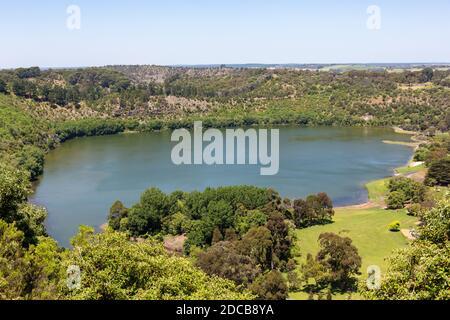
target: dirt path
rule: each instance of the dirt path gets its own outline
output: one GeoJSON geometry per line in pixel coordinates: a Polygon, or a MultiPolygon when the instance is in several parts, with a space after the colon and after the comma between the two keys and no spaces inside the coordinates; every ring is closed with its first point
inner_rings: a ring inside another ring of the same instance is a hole
{"type": "Polygon", "coordinates": [[[417,239],[411,234],[411,230],[407,229],[401,229],[401,233],[408,239],[411,240],[411,241],[417,239]]]}
{"type": "Polygon", "coordinates": [[[373,202],[369,202],[371,201],[364,203],[363,204],[347,206],[339,207],[336,208],[338,209],[350,209],[359,210],[375,208],[380,207],[380,204],[373,202]]]}

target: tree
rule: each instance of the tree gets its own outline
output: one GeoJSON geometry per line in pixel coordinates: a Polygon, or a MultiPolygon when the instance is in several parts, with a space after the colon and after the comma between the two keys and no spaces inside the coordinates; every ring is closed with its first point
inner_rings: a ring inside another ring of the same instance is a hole
{"type": "Polygon", "coordinates": [[[403,208],[406,201],[406,197],[403,191],[394,191],[389,193],[386,202],[388,209],[397,210],[397,209],[401,209],[403,208]]]}
{"type": "Polygon", "coordinates": [[[37,243],[37,237],[46,235],[45,231],[44,222],[48,214],[45,209],[26,203],[30,188],[29,175],[24,171],[0,163],[0,218],[8,223],[16,223],[16,227],[24,234],[24,243],[27,245],[37,243]]]}
{"type": "Polygon", "coordinates": [[[204,300],[253,299],[252,295],[246,290],[239,291],[232,281],[213,276],[209,276],[199,269],[195,268],[189,259],[171,256],[167,253],[161,244],[148,240],[143,240],[138,242],[130,241],[126,234],[110,231],[94,235],[92,230],[85,229],[72,242],[74,249],[70,251],[64,263],[65,268],[71,265],[77,265],[81,271],[81,279],[80,288],[72,291],[66,289],[64,293],[67,299],[96,300],[204,300]]]}
{"type": "Polygon", "coordinates": [[[441,186],[448,186],[450,183],[450,158],[446,158],[437,160],[432,163],[429,168],[425,182],[427,185],[432,186],[438,185],[441,186]]]}
{"type": "Polygon", "coordinates": [[[331,221],[333,216],[334,216],[333,204],[331,199],[326,193],[322,192],[322,193],[317,194],[317,201],[320,205],[319,213],[319,219],[323,221],[331,221]]]}
{"type": "Polygon", "coordinates": [[[17,76],[21,79],[32,78],[40,76],[41,72],[40,68],[38,67],[32,67],[28,68],[19,68],[15,70],[17,76]]]}
{"type": "Polygon", "coordinates": [[[331,221],[334,214],[333,205],[331,200],[326,193],[320,193],[316,195],[311,195],[307,197],[306,201],[301,199],[295,200],[293,205],[294,213],[293,211],[294,218],[294,222],[298,228],[311,226],[315,224],[322,224],[331,221]]]}
{"type": "Polygon", "coordinates": [[[254,283],[250,286],[250,290],[256,295],[258,299],[265,300],[284,300],[288,298],[288,287],[285,280],[283,276],[280,272],[276,270],[272,270],[266,274],[261,276],[256,279],[254,283]]]}
{"type": "Polygon", "coordinates": [[[309,280],[312,279],[315,281],[314,287],[315,287],[313,291],[319,291],[328,285],[328,279],[329,279],[326,267],[316,259],[314,258],[312,254],[308,253],[306,258],[306,262],[301,267],[302,275],[302,279],[305,283],[309,283],[309,280]]]}
{"type": "Polygon", "coordinates": [[[187,233],[191,230],[192,225],[192,221],[184,214],[181,212],[176,212],[176,213],[166,217],[162,219],[162,228],[164,233],[174,235],[181,235],[187,233]]]}
{"type": "Polygon", "coordinates": [[[133,235],[137,236],[144,235],[148,233],[155,234],[161,230],[162,223],[161,221],[164,216],[168,214],[169,203],[168,198],[160,189],[152,188],[144,192],[142,195],[139,203],[135,205],[129,210],[128,219],[129,228],[133,235]]]}
{"type": "Polygon", "coordinates": [[[7,83],[2,79],[0,79],[0,93],[6,94],[8,92],[7,87],[7,83]]]}
{"type": "Polygon", "coordinates": [[[261,269],[251,257],[245,254],[240,253],[236,248],[236,244],[229,242],[220,242],[215,244],[204,252],[200,253],[197,260],[196,265],[209,275],[216,275],[222,278],[231,280],[238,284],[246,286],[254,281],[255,278],[261,273],[261,269]]]}
{"type": "Polygon", "coordinates": [[[259,210],[246,210],[244,209],[242,213],[237,218],[236,225],[239,232],[239,234],[243,235],[248,232],[251,228],[255,227],[264,226],[267,222],[268,216],[263,212],[259,210]]]}
{"type": "Polygon", "coordinates": [[[111,206],[108,218],[108,223],[110,227],[114,230],[120,230],[120,226],[121,220],[127,217],[128,215],[128,210],[123,204],[121,201],[117,201],[111,206]]]}
{"type": "Polygon", "coordinates": [[[43,172],[44,164],[44,152],[39,148],[35,146],[31,145],[25,145],[17,155],[18,161],[18,165],[30,173],[30,179],[33,181],[37,179],[43,172]]]}
{"type": "Polygon", "coordinates": [[[24,80],[15,80],[12,84],[12,90],[15,95],[21,97],[25,97],[27,93],[27,82],[24,80]]]}
{"type": "Polygon", "coordinates": [[[424,224],[420,231],[420,239],[424,240],[429,241],[436,244],[444,244],[450,242],[450,193],[445,194],[443,199],[439,202],[437,206],[426,212],[423,218],[423,222],[424,224]]]}
{"type": "Polygon", "coordinates": [[[273,244],[272,239],[272,235],[269,229],[263,226],[261,227],[255,227],[251,229],[244,235],[242,239],[238,244],[238,249],[240,253],[250,255],[263,270],[267,270],[271,268],[272,264],[272,250],[273,244]]]}
{"type": "Polygon", "coordinates": [[[289,272],[287,277],[289,286],[289,288],[291,291],[295,291],[299,289],[300,287],[300,280],[298,274],[295,270],[293,270],[289,272]]]}
{"type": "Polygon", "coordinates": [[[31,245],[28,249],[24,247],[24,234],[16,228],[14,224],[8,224],[0,219],[0,299],[7,299],[11,300],[22,299],[56,299],[61,298],[61,284],[64,274],[62,266],[62,256],[56,243],[53,239],[40,237],[36,245],[31,245]]]}
{"type": "Polygon", "coordinates": [[[390,192],[402,192],[404,197],[403,204],[410,203],[419,203],[424,201],[425,195],[426,190],[424,185],[409,178],[403,177],[395,177],[390,179],[388,184],[388,188],[390,192]]]}
{"type": "Polygon", "coordinates": [[[296,225],[298,228],[307,227],[313,219],[314,215],[312,208],[310,208],[306,201],[302,199],[299,199],[295,200],[293,205],[294,211],[294,221],[296,225]]]}
{"type": "Polygon", "coordinates": [[[67,89],[64,88],[59,86],[54,86],[50,91],[48,95],[48,98],[49,102],[56,104],[60,106],[64,106],[66,105],[68,101],[67,96],[68,98],[68,93],[67,89]]]}
{"type": "Polygon", "coordinates": [[[450,281],[448,276],[450,273],[450,246],[439,246],[427,241],[417,241],[408,247],[397,251],[387,259],[388,265],[387,273],[383,275],[380,287],[374,290],[369,290],[365,284],[361,284],[361,291],[366,298],[378,300],[444,300],[448,301],[450,298],[450,281]]]}
{"type": "Polygon", "coordinates": [[[431,68],[426,68],[422,70],[421,79],[422,82],[428,82],[432,81],[434,74],[434,70],[431,68]]]}
{"type": "Polygon", "coordinates": [[[341,237],[332,233],[322,233],[319,237],[320,250],[317,255],[316,259],[327,271],[327,280],[332,286],[336,286],[342,289],[348,289],[354,284],[355,276],[360,274],[361,262],[361,258],[356,247],[352,245],[352,240],[347,237],[341,237]]]}
{"type": "Polygon", "coordinates": [[[18,230],[14,225],[10,225],[0,219],[0,299],[19,299],[22,295],[26,285],[23,272],[24,268],[22,240],[23,238],[23,233],[18,230]]]}
{"type": "Polygon", "coordinates": [[[14,218],[14,214],[21,203],[25,202],[28,196],[30,185],[28,179],[28,175],[22,170],[16,169],[0,162],[0,219],[3,219],[7,222],[13,222],[14,218]]]}
{"type": "Polygon", "coordinates": [[[208,204],[207,209],[207,214],[204,218],[210,222],[212,226],[213,225],[223,231],[228,228],[233,226],[235,217],[234,212],[232,207],[229,203],[224,200],[220,200],[218,201],[212,201],[208,204]]]}
{"type": "Polygon", "coordinates": [[[364,296],[370,299],[387,300],[450,300],[450,280],[448,276],[450,273],[450,247],[449,243],[450,235],[450,197],[447,192],[435,208],[433,208],[426,213],[424,217],[424,225],[420,228],[419,233],[420,237],[406,248],[398,250],[391,256],[387,259],[388,263],[387,273],[383,276],[380,288],[373,290],[368,289],[365,285],[361,286],[361,290],[364,296]]]}
{"type": "Polygon", "coordinates": [[[282,214],[276,212],[271,214],[267,223],[266,227],[270,232],[272,236],[272,268],[278,267],[283,262],[287,262],[291,256],[291,240],[289,236],[289,230],[288,225],[284,222],[284,218],[282,214]]]}

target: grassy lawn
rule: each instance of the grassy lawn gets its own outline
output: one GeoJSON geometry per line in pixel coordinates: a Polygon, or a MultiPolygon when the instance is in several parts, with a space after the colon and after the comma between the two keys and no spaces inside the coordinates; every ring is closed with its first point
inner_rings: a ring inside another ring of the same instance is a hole
{"type": "Polygon", "coordinates": [[[388,193],[388,189],[387,187],[388,183],[391,178],[388,178],[384,179],[378,180],[368,183],[366,186],[368,193],[369,201],[379,203],[383,203],[384,196],[388,193]]]}
{"type": "Polygon", "coordinates": [[[409,167],[409,166],[398,168],[395,171],[400,174],[408,174],[418,172],[424,170],[426,170],[426,168],[425,164],[420,165],[415,167],[409,167]]]}
{"type": "MultiPolygon", "coordinates": [[[[393,211],[385,210],[378,208],[366,209],[340,208],[335,211],[334,223],[322,226],[317,226],[297,231],[301,256],[298,261],[301,265],[304,262],[308,253],[315,255],[318,251],[319,246],[317,240],[320,234],[326,232],[332,232],[344,236],[350,237],[357,248],[362,259],[362,277],[364,277],[368,266],[373,265],[378,265],[384,273],[387,267],[385,259],[395,249],[406,246],[409,242],[400,232],[396,233],[388,231],[388,224],[394,220],[400,220],[402,229],[413,228],[418,219],[407,215],[405,210],[393,211]]],[[[307,299],[309,295],[305,292],[291,293],[291,299],[307,299]]],[[[332,299],[347,299],[347,295],[336,295],[332,299]]],[[[358,294],[354,294],[351,299],[358,299],[362,298],[358,294]]]]}

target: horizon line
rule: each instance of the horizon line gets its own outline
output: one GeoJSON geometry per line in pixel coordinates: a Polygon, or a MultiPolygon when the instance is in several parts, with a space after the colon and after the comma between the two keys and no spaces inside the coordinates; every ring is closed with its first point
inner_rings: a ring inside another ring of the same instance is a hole
{"type": "Polygon", "coordinates": [[[144,64],[137,63],[121,64],[123,63],[101,65],[67,66],[43,66],[35,65],[11,67],[0,67],[0,70],[11,70],[21,68],[38,67],[41,69],[80,69],[97,67],[128,66],[144,66],[167,67],[212,67],[223,66],[232,68],[235,66],[278,66],[282,67],[309,66],[365,66],[363,65],[386,67],[398,65],[413,65],[418,66],[423,65],[446,66],[450,66],[450,62],[347,62],[349,63],[343,62],[321,63],[320,62],[298,63],[293,62],[287,63],[266,63],[250,62],[248,63],[210,63],[188,64],[165,64],[143,63],[144,64]]]}

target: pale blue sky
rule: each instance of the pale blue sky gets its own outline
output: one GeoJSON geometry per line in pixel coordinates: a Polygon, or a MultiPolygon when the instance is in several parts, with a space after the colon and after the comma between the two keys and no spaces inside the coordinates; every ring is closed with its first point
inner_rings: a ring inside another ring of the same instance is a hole
{"type": "Polygon", "coordinates": [[[42,67],[64,67],[115,64],[188,64],[253,63],[297,63],[402,62],[450,62],[450,0],[409,1],[403,0],[246,0],[133,0],[123,1],[89,0],[53,1],[18,0],[10,1],[1,0],[0,13],[0,25],[2,36],[0,52],[0,68],[38,65],[42,67]],[[66,27],[66,8],[73,3],[81,8],[81,30],[70,31],[66,27]],[[369,5],[378,5],[381,9],[381,30],[375,31],[367,29],[366,22],[369,16],[366,11],[369,5]]]}

